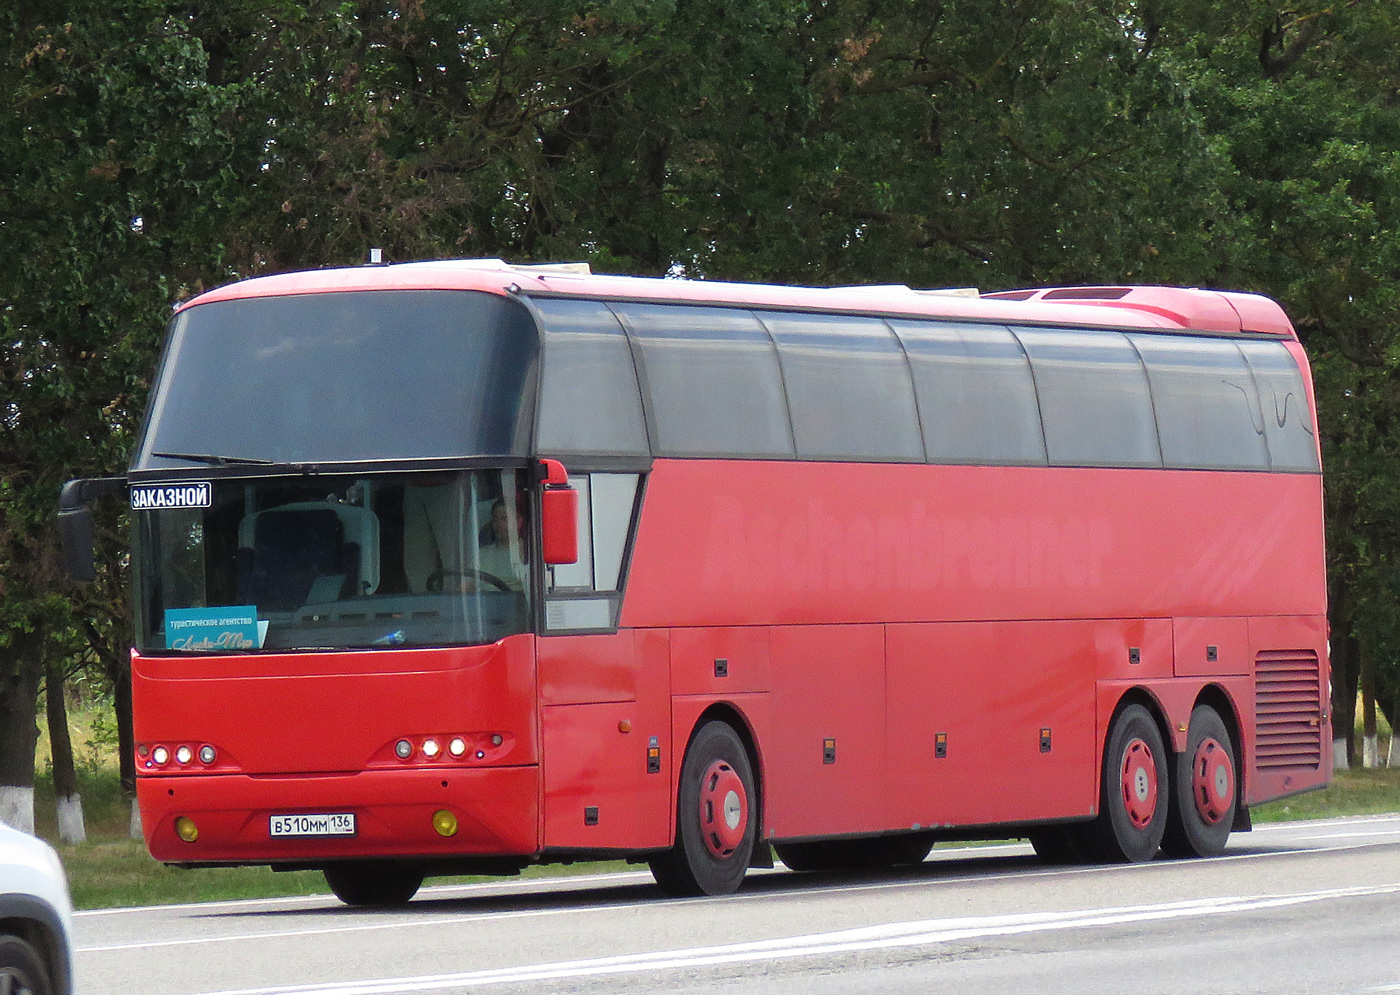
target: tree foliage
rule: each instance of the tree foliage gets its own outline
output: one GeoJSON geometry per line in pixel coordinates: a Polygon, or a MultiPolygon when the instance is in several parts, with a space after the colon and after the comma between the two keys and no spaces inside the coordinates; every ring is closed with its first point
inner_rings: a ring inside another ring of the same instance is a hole
{"type": "Polygon", "coordinates": [[[1400,246],[1400,4],[1395,0],[972,0],[536,1],[464,0],[35,0],[0,15],[7,39],[0,54],[0,454],[0,784],[20,784],[37,674],[75,635],[95,646],[111,681],[120,681],[127,611],[119,516],[105,512],[102,585],[86,593],[63,585],[55,567],[54,496],[66,477],[120,473],[133,442],[168,305],[207,286],[258,273],[359,262],[370,245],[397,259],[492,255],[518,260],[588,259],[603,270],[710,278],[1004,287],[1080,283],[1172,283],[1260,291],[1285,303],[1314,359],[1327,480],[1334,644],[1351,639],[1392,687],[1400,638],[1396,291],[1400,246]]]}

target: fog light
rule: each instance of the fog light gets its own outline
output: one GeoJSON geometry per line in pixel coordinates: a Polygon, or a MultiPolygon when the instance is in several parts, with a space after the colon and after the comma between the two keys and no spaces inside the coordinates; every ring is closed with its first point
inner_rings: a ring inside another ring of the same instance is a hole
{"type": "Polygon", "coordinates": [[[169,752],[164,746],[156,746],[152,752],[152,758],[155,763],[159,765],[165,764],[169,759],[169,752]]]}
{"type": "Polygon", "coordinates": [[[435,739],[429,738],[424,741],[421,748],[424,755],[430,759],[436,757],[440,751],[439,745],[435,739]]]}
{"type": "Polygon", "coordinates": [[[466,752],[466,742],[460,737],[454,737],[449,744],[449,751],[455,757],[460,757],[466,752]]]}
{"type": "Polygon", "coordinates": [[[212,765],[216,759],[216,751],[212,746],[206,744],[201,747],[199,751],[199,758],[202,763],[206,765],[212,765]]]}
{"type": "Polygon", "coordinates": [[[450,837],[456,835],[458,828],[458,819],[450,810],[439,810],[432,815],[433,827],[438,834],[444,837],[450,837]]]}
{"type": "Polygon", "coordinates": [[[175,756],[178,763],[182,765],[188,764],[191,760],[193,756],[191,749],[187,746],[182,745],[177,748],[175,756]]]}
{"type": "Polygon", "coordinates": [[[493,746],[498,746],[502,745],[503,741],[503,737],[499,734],[493,734],[491,741],[493,746]]]}
{"type": "Polygon", "coordinates": [[[413,747],[411,742],[406,739],[400,739],[395,746],[395,752],[398,757],[405,760],[409,758],[413,752],[413,747]]]}
{"type": "Polygon", "coordinates": [[[175,831],[179,838],[188,843],[192,843],[198,840],[199,833],[197,827],[191,818],[180,816],[175,819],[174,824],[175,831]]]}

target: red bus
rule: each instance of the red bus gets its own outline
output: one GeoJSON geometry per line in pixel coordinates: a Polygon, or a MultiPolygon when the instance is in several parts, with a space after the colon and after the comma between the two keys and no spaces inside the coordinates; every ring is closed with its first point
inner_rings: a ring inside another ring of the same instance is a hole
{"type": "Polygon", "coordinates": [[[1320,461],[1308,363],[1281,308],[1260,296],[1204,290],[1116,287],[957,295],[888,287],[816,289],[590,275],[584,267],[449,261],[274,275],[210,291],[177,310],[130,473],[138,611],[132,664],[139,803],[149,852],[169,864],[321,868],[334,892],[352,905],[406,902],[426,877],[611,856],[647,863],[670,894],[726,894],[775,853],[796,871],[919,862],[938,839],[1027,837],[1047,861],[1131,861],[1219,853],[1257,803],[1325,785],[1331,772],[1320,461]]]}

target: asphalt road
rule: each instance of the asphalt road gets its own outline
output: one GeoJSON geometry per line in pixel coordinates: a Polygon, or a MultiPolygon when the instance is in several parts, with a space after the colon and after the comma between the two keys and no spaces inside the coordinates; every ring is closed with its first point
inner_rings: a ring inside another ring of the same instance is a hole
{"type": "Polygon", "coordinates": [[[1023,845],[937,849],[923,865],[897,873],[838,875],[755,872],[737,895],[721,899],[663,899],[646,872],[424,889],[406,909],[390,912],[353,910],[328,897],[81,912],[75,919],[79,995],[274,995],[382,995],[425,992],[578,993],[650,992],[763,993],[1037,993],[1042,992],[1301,993],[1400,992],[1400,815],[1264,826],[1236,837],[1223,858],[1109,867],[1047,868],[1023,845]]]}

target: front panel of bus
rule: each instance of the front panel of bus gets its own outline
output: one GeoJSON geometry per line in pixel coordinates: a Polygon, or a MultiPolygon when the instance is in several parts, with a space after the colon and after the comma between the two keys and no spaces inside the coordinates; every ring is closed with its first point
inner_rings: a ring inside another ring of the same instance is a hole
{"type": "Polygon", "coordinates": [[[301,862],[343,856],[535,853],[539,846],[539,761],[532,635],[538,589],[536,480],[527,455],[538,343],[526,309],[499,296],[467,291],[329,292],[221,301],[189,307],[174,321],[142,442],[130,474],[138,609],[133,667],[139,792],[146,835],[154,856],[172,862],[301,862]]]}

